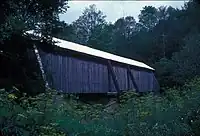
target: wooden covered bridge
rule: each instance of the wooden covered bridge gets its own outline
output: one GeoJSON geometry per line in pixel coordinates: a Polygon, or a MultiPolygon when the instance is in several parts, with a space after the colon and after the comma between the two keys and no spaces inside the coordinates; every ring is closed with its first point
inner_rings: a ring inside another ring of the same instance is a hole
{"type": "Polygon", "coordinates": [[[45,78],[51,88],[55,88],[56,90],[61,91],[67,93],[120,93],[127,90],[134,90],[138,92],[157,91],[159,87],[158,83],[154,75],[154,69],[145,64],[141,62],[119,56],[85,46],[67,41],[56,38],[52,40],[56,41],[57,49],[56,53],[54,52],[46,52],[39,49],[38,57],[41,61],[41,67],[44,72],[45,78]]]}

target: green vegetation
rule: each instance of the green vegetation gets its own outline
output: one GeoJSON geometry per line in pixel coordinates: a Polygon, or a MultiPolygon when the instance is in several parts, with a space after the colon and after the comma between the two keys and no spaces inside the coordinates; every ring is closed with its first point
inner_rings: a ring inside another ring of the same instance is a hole
{"type": "Polygon", "coordinates": [[[155,96],[151,94],[140,96],[133,92],[125,93],[120,97],[121,103],[112,105],[109,107],[105,107],[105,105],[97,104],[92,105],[86,104],[76,100],[73,96],[61,95],[56,93],[56,91],[50,90],[43,94],[40,94],[34,97],[29,97],[25,95],[17,98],[15,94],[7,93],[3,90],[0,91],[0,98],[1,102],[0,113],[0,130],[5,135],[13,134],[20,135],[32,135],[30,136],[39,135],[43,136],[48,135],[57,135],[62,136],[66,135],[79,136],[117,136],[115,135],[124,136],[166,136],[171,135],[175,136],[186,135],[194,135],[198,136],[200,133],[200,117],[199,113],[200,105],[200,78],[196,78],[178,89],[167,89],[165,96],[155,96]]]}

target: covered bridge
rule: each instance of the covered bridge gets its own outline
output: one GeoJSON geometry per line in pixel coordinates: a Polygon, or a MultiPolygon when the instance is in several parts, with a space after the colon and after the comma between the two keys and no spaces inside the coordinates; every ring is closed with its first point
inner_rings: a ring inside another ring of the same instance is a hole
{"type": "Polygon", "coordinates": [[[56,38],[52,39],[57,42],[54,44],[57,45],[57,53],[51,52],[46,52],[39,49],[38,57],[41,59],[41,65],[44,72],[46,80],[51,88],[55,88],[56,90],[61,91],[67,93],[119,93],[123,91],[130,90],[134,90],[138,92],[156,91],[159,87],[158,83],[154,75],[154,69],[145,64],[141,62],[119,56],[85,46],[56,38]]]}

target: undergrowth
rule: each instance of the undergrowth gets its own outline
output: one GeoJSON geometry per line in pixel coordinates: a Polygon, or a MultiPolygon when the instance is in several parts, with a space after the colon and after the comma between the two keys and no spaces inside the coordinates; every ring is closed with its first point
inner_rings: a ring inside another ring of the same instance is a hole
{"type": "Polygon", "coordinates": [[[48,136],[46,135],[67,136],[165,136],[200,135],[200,100],[200,78],[196,78],[180,88],[172,88],[166,89],[165,94],[159,95],[148,94],[143,96],[139,96],[133,92],[129,92],[125,93],[120,96],[120,104],[115,104],[109,107],[101,104],[95,104],[91,105],[83,103],[72,97],[67,97],[63,94],[59,94],[54,90],[47,90],[46,93],[43,93],[34,97],[27,96],[26,94],[20,97],[12,93],[7,92],[2,88],[0,92],[0,129],[3,136],[11,135],[28,136],[48,136]]]}

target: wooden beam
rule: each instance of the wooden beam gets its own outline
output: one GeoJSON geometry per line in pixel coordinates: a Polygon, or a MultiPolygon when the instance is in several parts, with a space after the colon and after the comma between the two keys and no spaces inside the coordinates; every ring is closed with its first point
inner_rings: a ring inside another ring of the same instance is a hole
{"type": "Polygon", "coordinates": [[[115,74],[111,63],[109,59],[107,62],[108,62],[108,69],[111,76],[116,89],[119,94],[120,92],[119,85],[117,81],[116,75],[115,74]]]}
{"type": "Polygon", "coordinates": [[[107,64],[108,76],[108,89],[110,93],[111,91],[111,73],[109,69],[109,66],[107,64]]]}
{"type": "Polygon", "coordinates": [[[130,82],[129,73],[127,69],[127,78],[128,86],[128,90],[130,90],[130,82]]]}
{"type": "Polygon", "coordinates": [[[130,80],[131,79],[134,86],[136,90],[137,93],[139,90],[134,78],[134,76],[132,75],[130,67],[128,66],[127,68],[128,76],[130,76],[130,80]]]}
{"type": "Polygon", "coordinates": [[[37,45],[33,45],[33,46],[37,60],[37,61],[39,65],[40,70],[42,75],[43,80],[45,83],[45,87],[48,91],[49,88],[49,85],[47,80],[46,75],[44,71],[43,65],[41,59],[39,52],[36,46],[37,45]]]}
{"type": "Polygon", "coordinates": [[[107,95],[113,96],[117,96],[118,92],[107,92],[107,95]]]}

